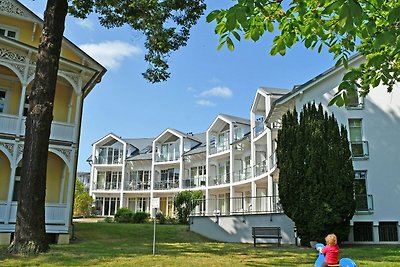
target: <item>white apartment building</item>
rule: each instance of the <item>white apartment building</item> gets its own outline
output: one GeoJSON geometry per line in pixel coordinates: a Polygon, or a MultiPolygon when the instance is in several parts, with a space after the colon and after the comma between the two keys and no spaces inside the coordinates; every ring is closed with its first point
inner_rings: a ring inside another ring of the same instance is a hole
{"type": "MultiPolygon", "coordinates": [[[[397,201],[400,199],[400,181],[398,171],[400,142],[396,137],[400,129],[400,93],[397,87],[392,93],[387,93],[383,86],[373,89],[366,98],[356,97],[346,107],[328,106],[329,101],[337,90],[345,71],[341,66],[332,68],[302,85],[296,86],[291,90],[268,88],[259,88],[256,92],[250,111],[250,120],[223,114],[218,115],[205,132],[197,134],[184,133],[174,129],[167,129],[156,138],[124,139],[110,133],[93,144],[93,151],[91,161],[91,176],[90,193],[96,201],[99,216],[112,216],[119,207],[127,207],[132,210],[151,212],[150,207],[151,200],[156,197],[161,199],[161,211],[167,216],[174,216],[173,196],[181,190],[201,190],[204,195],[204,201],[193,214],[193,219],[207,217],[242,218],[243,225],[235,227],[235,232],[229,230],[233,227],[220,224],[221,230],[208,231],[214,227],[210,224],[207,231],[202,231],[200,226],[195,229],[201,233],[215,239],[219,231],[228,232],[230,236],[242,233],[240,229],[251,226],[244,217],[248,215],[265,215],[264,224],[272,223],[274,216],[283,216],[279,202],[279,170],[276,166],[276,140],[282,115],[293,108],[300,111],[307,102],[321,103],[327,111],[334,114],[340,124],[344,124],[348,130],[355,175],[355,197],[357,205],[356,212],[351,222],[351,230],[348,241],[358,243],[399,243],[398,235],[400,216],[400,209],[397,201]]],[[[286,243],[293,243],[293,226],[285,225],[286,243]]],[[[362,62],[362,57],[356,56],[351,59],[350,65],[356,66],[362,62]]],[[[229,237],[224,238],[221,232],[219,240],[233,240],[229,237]]],[[[234,240],[240,242],[247,239],[242,236],[234,240]]],[[[214,225],[220,221],[209,219],[214,225]]]]}

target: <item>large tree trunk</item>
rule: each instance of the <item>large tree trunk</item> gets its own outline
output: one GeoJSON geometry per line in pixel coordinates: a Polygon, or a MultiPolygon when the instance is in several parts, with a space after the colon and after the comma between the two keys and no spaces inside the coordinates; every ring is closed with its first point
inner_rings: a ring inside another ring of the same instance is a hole
{"type": "Polygon", "coordinates": [[[47,161],[50,131],[53,117],[53,108],[59,61],[66,14],[68,6],[67,0],[48,0],[44,17],[44,27],[41,36],[37,57],[35,77],[29,99],[29,108],[26,120],[26,124],[25,141],[23,153],[22,168],[15,234],[13,241],[9,248],[10,253],[23,254],[34,254],[47,251],[49,247],[45,231],[45,202],[46,180],[47,161]]]}

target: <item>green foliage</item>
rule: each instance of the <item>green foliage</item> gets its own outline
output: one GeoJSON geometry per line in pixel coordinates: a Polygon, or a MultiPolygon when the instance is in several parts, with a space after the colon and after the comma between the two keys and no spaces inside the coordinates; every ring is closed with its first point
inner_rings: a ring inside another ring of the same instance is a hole
{"type": "Polygon", "coordinates": [[[75,217],[89,217],[91,214],[93,202],[93,199],[85,189],[84,184],[82,183],[78,180],[76,180],[75,191],[74,208],[73,213],[75,217]]]}
{"type": "Polygon", "coordinates": [[[128,223],[132,222],[133,215],[133,211],[127,208],[121,208],[119,209],[118,209],[114,216],[114,218],[115,222],[120,223],[128,223]]]}
{"type": "Polygon", "coordinates": [[[110,223],[114,222],[114,221],[113,217],[105,217],[104,222],[106,223],[110,223]]]}
{"type": "Polygon", "coordinates": [[[141,224],[147,222],[150,216],[150,214],[145,212],[135,212],[132,217],[132,222],[135,223],[141,224]]]}
{"type": "Polygon", "coordinates": [[[143,76],[151,82],[157,82],[165,80],[170,77],[169,68],[167,60],[171,52],[175,51],[186,44],[189,37],[189,31],[203,13],[206,7],[203,0],[167,0],[163,1],[149,0],[122,0],[118,1],[110,0],[101,1],[85,0],[69,0],[69,9],[70,13],[79,18],[86,18],[90,13],[95,12],[99,16],[100,24],[108,28],[119,27],[124,25],[128,25],[134,30],[143,33],[146,38],[144,45],[148,51],[144,59],[149,62],[149,67],[143,76]]]}
{"type": "Polygon", "coordinates": [[[185,190],[187,191],[182,191],[178,193],[175,197],[174,202],[174,204],[177,210],[179,223],[186,224],[188,223],[189,216],[190,214],[200,202],[202,198],[203,194],[202,191],[193,191],[185,190]]]}
{"type": "Polygon", "coordinates": [[[273,32],[277,34],[274,38],[270,54],[274,55],[278,54],[285,55],[287,49],[299,42],[303,43],[306,48],[315,49],[320,53],[325,46],[337,61],[336,65],[343,64],[350,74],[344,77],[340,88],[330,104],[344,105],[348,92],[359,86],[362,90],[362,94],[367,95],[371,89],[380,84],[387,86],[387,90],[391,92],[396,81],[400,81],[400,1],[374,0],[305,0],[301,1],[295,0],[289,1],[288,5],[282,6],[282,0],[237,0],[230,8],[212,11],[207,17],[208,22],[216,21],[215,33],[221,35],[219,49],[226,45],[230,50],[234,50],[232,35],[240,42],[240,33],[244,34],[244,39],[256,41],[266,32],[273,32]],[[359,66],[349,69],[349,57],[356,52],[360,54],[367,60],[359,66]]]}
{"type": "Polygon", "coordinates": [[[317,108],[312,103],[304,106],[300,114],[299,119],[296,110],[287,112],[282,118],[282,128],[278,134],[277,155],[279,171],[279,184],[280,200],[285,213],[295,222],[299,236],[303,244],[307,244],[312,240],[324,242],[324,237],[329,233],[335,233],[340,241],[346,239],[349,233],[350,227],[349,223],[354,214],[355,209],[354,194],[354,174],[346,129],[342,125],[340,129],[334,116],[324,113],[321,105],[317,108]]]}
{"type": "Polygon", "coordinates": [[[167,220],[167,219],[163,213],[161,212],[157,212],[156,216],[156,220],[157,219],[159,224],[165,224],[167,220]]]}

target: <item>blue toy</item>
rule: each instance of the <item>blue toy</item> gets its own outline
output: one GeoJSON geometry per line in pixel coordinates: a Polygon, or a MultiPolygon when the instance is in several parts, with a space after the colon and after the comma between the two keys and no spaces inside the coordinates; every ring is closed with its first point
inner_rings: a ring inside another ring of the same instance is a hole
{"type": "MultiPolygon", "coordinates": [[[[339,264],[331,265],[328,266],[335,267],[357,267],[356,263],[351,259],[349,258],[342,258],[339,262],[339,264]]],[[[321,267],[321,266],[324,261],[325,255],[319,252],[319,248],[323,248],[325,247],[323,244],[319,243],[318,242],[315,246],[315,248],[318,252],[319,253],[317,258],[315,262],[315,267],[321,267]]]]}

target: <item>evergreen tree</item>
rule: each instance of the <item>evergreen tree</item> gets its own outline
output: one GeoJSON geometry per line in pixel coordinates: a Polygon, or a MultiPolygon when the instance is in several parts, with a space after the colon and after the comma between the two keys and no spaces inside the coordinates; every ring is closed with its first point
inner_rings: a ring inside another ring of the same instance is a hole
{"type": "Polygon", "coordinates": [[[349,232],[349,223],[354,214],[355,209],[354,194],[354,174],[346,128],[342,125],[340,129],[334,116],[324,112],[321,104],[317,107],[313,104],[308,104],[303,107],[298,119],[297,110],[289,111],[282,117],[282,128],[278,134],[277,156],[279,171],[279,186],[280,198],[284,211],[296,224],[298,235],[301,239],[302,245],[307,244],[312,240],[323,242],[325,236],[329,233],[334,233],[338,236],[339,241],[346,240],[349,232]]]}

